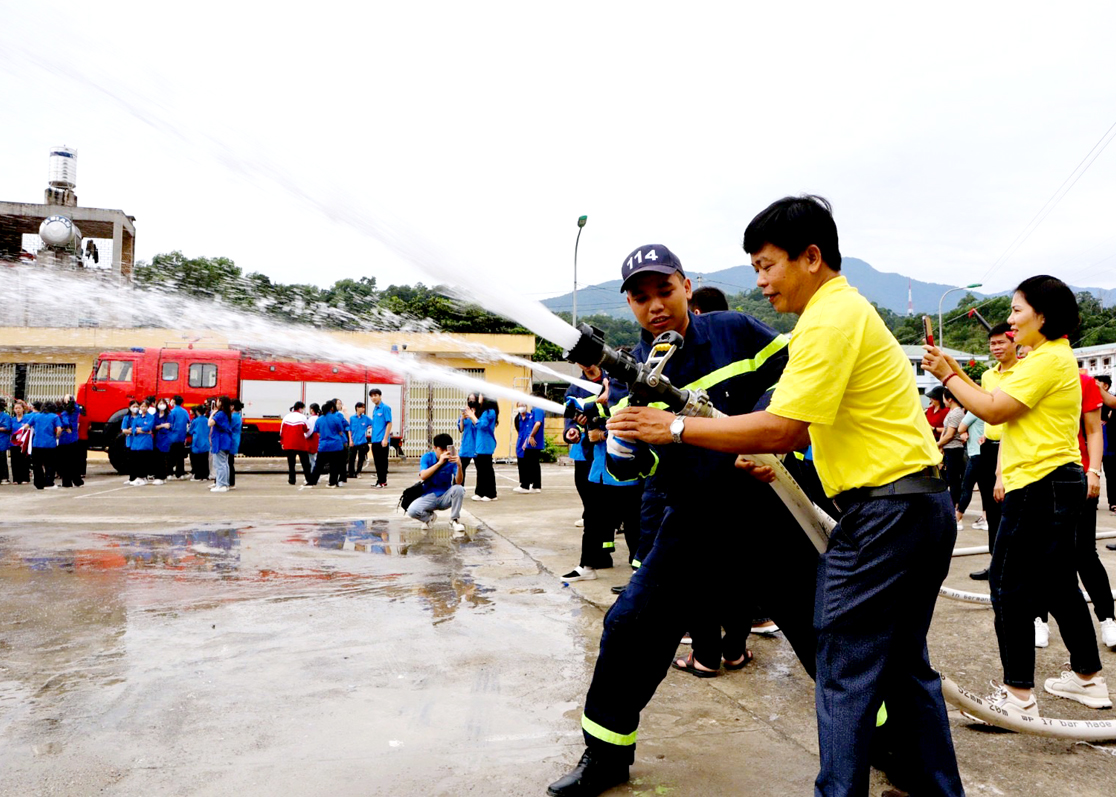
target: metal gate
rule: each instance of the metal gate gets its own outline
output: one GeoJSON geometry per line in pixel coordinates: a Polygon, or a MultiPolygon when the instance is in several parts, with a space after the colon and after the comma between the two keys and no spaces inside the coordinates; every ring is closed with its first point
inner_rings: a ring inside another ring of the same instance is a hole
{"type": "Polygon", "coordinates": [[[29,402],[38,401],[59,401],[64,396],[75,392],[76,364],[54,364],[32,363],[27,365],[27,376],[25,400],[29,402]]]}
{"type": "Polygon", "coordinates": [[[0,397],[4,398],[8,400],[9,412],[11,408],[11,401],[14,397],[16,382],[16,363],[0,363],[0,397]]]}
{"type": "MultiPolygon", "coordinates": [[[[462,409],[466,406],[468,390],[440,383],[412,381],[407,386],[404,453],[409,457],[419,457],[431,449],[433,437],[440,433],[451,434],[456,444],[460,442],[460,433],[456,425],[462,409]]],[[[458,372],[480,379],[484,379],[485,369],[458,369],[458,372]]]]}

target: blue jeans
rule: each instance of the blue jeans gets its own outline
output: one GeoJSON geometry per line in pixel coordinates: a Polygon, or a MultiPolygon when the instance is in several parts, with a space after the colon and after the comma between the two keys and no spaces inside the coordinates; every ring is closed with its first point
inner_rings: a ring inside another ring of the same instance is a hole
{"type": "Polygon", "coordinates": [[[1081,465],[1064,465],[1037,481],[1006,494],[990,567],[990,583],[996,630],[1005,684],[1023,689],[1034,688],[1035,652],[1033,622],[1047,608],[1056,620],[1064,642],[1070,653],[1071,670],[1091,674],[1101,669],[1096,636],[1087,605],[1079,589],[1075,545],[1078,520],[1086,497],[1086,483],[1081,465]]]}
{"type": "Polygon", "coordinates": [[[451,509],[451,520],[458,520],[460,516],[464,494],[464,488],[460,485],[455,484],[450,487],[440,496],[433,493],[428,493],[419,497],[412,502],[407,511],[409,517],[425,522],[429,521],[433,510],[451,509]]]}
{"type": "Polygon", "coordinates": [[[213,456],[216,487],[229,487],[229,455],[227,451],[216,451],[213,456]]]}
{"type": "Polygon", "coordinates": [[[818,635],[816,697],[821,767],[815,786],[815,795],[864,795],[868,793],[870,746],[880,705],[886,695],[888,714],[886,733],[896,741],[894,752],[911,778],[913,794],[963,795],[939,677],[929,663],[926,639],[939,589],[949,569],[956,533],[956,519],[948,492],[871,499],[846,506],[818,568],[814,621],[818,635]]]}

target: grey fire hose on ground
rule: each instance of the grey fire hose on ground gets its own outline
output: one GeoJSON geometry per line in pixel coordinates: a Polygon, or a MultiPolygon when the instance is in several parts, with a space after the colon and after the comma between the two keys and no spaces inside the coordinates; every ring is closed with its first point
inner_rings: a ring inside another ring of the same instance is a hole
{"type": "MultiPolygon", "coordinates": [[[[663,333],[654,342],[647,363],[639,363],[629,355],[613,350],[605,344],[602,333],[585,323],[578,326],[582,336],[578,344],[563,355],[571,362],[582,365],[597,365],[628,384],[634,395],[663,403],[668,410],[687,417],[728,417],[713,406],[704,391],[674,387],[663,373],[664,366],[682,345],[682,337],[674,332],[663,333]]],[[[836,523],[830,516],[812,502],[778,457],[768,454],[746,455],[747,460],[772,469],[776,480],[769,485],[794,517],[819,553],[826,551],[830,534],[836,523]]]]}

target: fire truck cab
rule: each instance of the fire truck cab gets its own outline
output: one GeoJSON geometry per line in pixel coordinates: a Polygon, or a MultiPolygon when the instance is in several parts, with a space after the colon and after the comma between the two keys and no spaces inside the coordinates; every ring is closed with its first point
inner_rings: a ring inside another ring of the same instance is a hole
{"type": "Polygon", "coordinates": [[[78,389],[78,402],[86,408],[84,419],[90,448],[107,450],[113,467],[122,472],[126,465],[126,448],[119,428],[131,402],[152,395],[162,397],[181,396],[187,409],[223,394],[245,403],[241,453],[250,456],[280,455],[279,435],[281,420],[295,401],[320,404],[337,397],[343,401],[346,414],[351,414],[357,401],[367,403],[368,390],[378,387],[394,413],[393,439],[401,436],[405,392],[403,377],[386,371],[336,363],[279,361],[259,358],[239,350],[206,350],[187,348],[135,348],[127,350],[104,352],[98,356],[87,382],[78,389]]]}

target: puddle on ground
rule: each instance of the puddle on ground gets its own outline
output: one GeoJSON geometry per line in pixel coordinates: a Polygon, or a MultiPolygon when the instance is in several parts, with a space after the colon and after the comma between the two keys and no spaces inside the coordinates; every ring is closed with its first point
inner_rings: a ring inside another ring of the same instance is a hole
{"type": "Polygon", "coordinates": [[[184,781],[200,775],[189,761],[210,759],[204,793],[254,792],[305,793],[362,781],[374,788],[410,781],[433,756],[467,771],[494,749],[510,770],[546,755],[559,755],[578,731],[563,716],[587,675],[584,609],[519,550],[481,527],[455,540],[447,523],[425,531],[402,517],[316,522],[198,524],[185,528],[0,524],[0,768],[9,784],[27,793],[53,782],[62,793],[176,793],[184,781]],[[337,780],[299,780],[310,772],[339,772],[337,780]]]}

